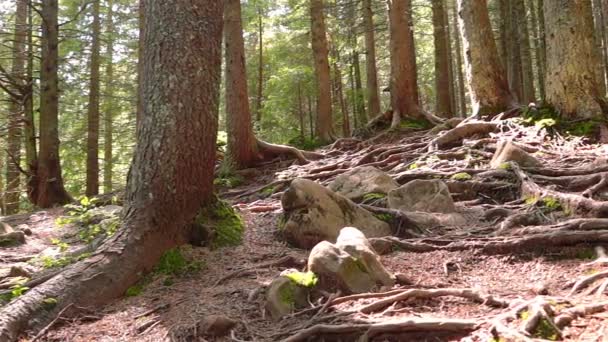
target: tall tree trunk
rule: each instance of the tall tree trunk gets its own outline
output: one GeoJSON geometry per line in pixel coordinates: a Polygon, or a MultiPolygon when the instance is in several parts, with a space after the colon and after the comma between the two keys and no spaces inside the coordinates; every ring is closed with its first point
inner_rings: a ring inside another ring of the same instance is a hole
{"type": "Polygon", "coordinates": [[[504,70],[509,70],[509,54],[508,50],[509,48],[510,24],[509,22],[510,18],[509,5],[508,0],[499,0],[497,1],[499,13],[499,38],[500,36],[498,47],[499,57],[501,60],[504,70]]]}
{"type": "Polygon", "coordinates": [[[304,115],[303,102],[301,85],[301,81],[298,81],[297,87],[298,101],[298,112],[300,127],[300,136],[303,143],[305,140],[305,130],[304,115]]]}
{"type": "Polygon", "coordinates": [[[507,37],[507,51],[508,55],[507,72],[508,83],[512,94],[516,97],[517,101],[523,101],[524,96],[523,89],[524,89],[522,77],[522,63],[520,45],[520,29],[518,19],[519,14],[517,11],[516,0],[508,0],[507,23],[508,34],[507,37]]]}
{"type": "Polygon", "coordinates": [[[527,12],[524,0],[515,0],[516,11],[517,15],[517,25],[519,28],[519,48],[521,59],[522,89],[522,102],[526,104],[534,102],[536,97],[535,95],[536,91],[534,85],[534,78],[530,45],[527,12]]]}
{"type": "Polygon", "coordinates": [[[450,62],[448,46],[448,37],[445,22],[445,17],[444,0],[432,0],[433,35],[434,39],[435,65],[435,82],[436,104],[436,113],[441,116],[447,118],[452,117],[453,113],[450,89],[450,62]]]}
{"type": "Polygon", "coordinates": [[[110,193],[113,189],[113,118],[115,109],[114,104],[114,66],[113,62],[114,38],[113,4],[113,0],[108,0],[107,4],[108,8],[106,23],[106,35],[107,45],[105,74],[106,74],[105,94],[104,134],[104,162],[103,183],[104,193],[110,193]]]}
{"type": "Polygon", "coordinates": [[[531,20],[532,24],[533,48],[535,52],[535,59],[536,63],[538,87],[540,96],[541,102],[544,102],[545,95],[545,84],[544,79],[545,75],[543,59],[544,53],[542,50],[541,37],[539,32],[537,11],[536,2],[538,0],[528,0],[530,5],[531,20]]]}
{"type": "MultiPolygon", "coordinates": [[[[34,61],[33,27],[33,13],[31,4],[31,0],[28,0],[28,16],[27,39],[28,44],[27,59],[27,68],[25,92],[26,96],[24,100],[24,141],[26,157],[27,170],[32,173],[35,171],[31,170],[36,163],[37,155],[37,150],[34,113],[33,107],[34,85],[33,77],[34,61]]],[[[28,189],[28,193],[30,193],[32,189],[28,189]]]]}
{"type": "Polygon", "coordinates": [[[463,71],[463,51],[461,41],[461,37],[458,18],[458,12],[455,0],[454,2],[453,11],[453,25],[455,29],[455,36],[454,43],[455,41],[456,69],[456,75],[458,86],[458,111],[461,117],[467,117],[466,98],[465,79],[463,71]]]}
{"type": "Polygon", "coordinates": [[[328,48],[323,10],[323,0],[310,0],[312,46],[317,84],[317,110],[316,135],[320,142],[327,143],[333,140],[333,128],[332,111],[331,90],[330,71],[328,57],[328,48]]]}
{"type": "Polygon", "coordinates": [[[547,54],[546,41],[546,31],[544,15],[544,0],[537,0],[537,9],[539,32],[539,55],[538,57],[540,60],[542,72],[542,76],[543,88],[541,94],[540,93],[541,102],[545,104],[546,98],[546,83],[547,63],[546,52],[547,54]]]}
{"type": "Polygon", "coordinates": [[[445,28],[446,34],[445,36],[447,49],[448,61],[449,87],[451,115],[452,117],[456,115],[456,110],[457,106],[455,77],[454,66],[453,64],[454,60],[452,53],[453,49],[452,42],[452,36],[451,34],[453,30],[450,28],[449,13],[449,8],[448,4],[446,0],[442,0],[443,2],[443,24],[445,28]]]}
{"type": "Polygon", "coordinates": [[[59,98],[58,85],[58,0],[53,0],[43,1],[41,10],[42,18],[42,54],[40,78],[41,89],[40,98],[40,150],[36,167],[36,173],[31,176],[32,192],[29,197],[35,205],[44,208],[65,204],[72,200],[64,187],[59,156],[58,113],[58,102],[59,98]]]}
{"type": "Polygon", "coordinates": [[[259,34],[258,43],[258,81],[257,85],[256,108],[256,121],[260,122],[262,119],[263,102],[264,68],[263,36],[264,34],[263,15],[262,10],[260,7],[258,10],[258,36],[259,34]]]}
{"type": "Polygon", "coordinates": [[[473,114],[477,116],[493,116],[509,108],[513,107],[516,103],[509,89],[505,73],[497,54],[496,46],[489,19],[486,0],[473,1],[463,0],[458,0],[459,15],[461,19],[460,26],[466,59],[467,78],[473,109],[473,114]]]}
{"type": "Polygon", "coordinates": [[[365,127],[368,121],[368,117],[366,112],[364,96],[363,92],[360,65],[359,52],[355,50],[353,53],[353,63],[355,86],[355,103],[357,108],[356,112],[358,116],[358,121],[361,127],[365,127]]]}
{"type": "Polygon", "coordinates": [[[310,138],[311,141],[314,140],[315,135],[314,122],[313,118],[314,116],[313,100],[311,95],[309,93],[307,96],[309,120],[309,124],[310,138]]]}
{"type": "Polygon", "coordinates": [[[423,114],[418,105],[416,94],[417,92],[415,63],[412,63],[411,55],[414,48],[410,35],[410,28],[408,24],[407,13],[409,0],[388,0],[389,11],[389,15],[391,66],[391,83],[390,87],[391,95],[391,101],[393,112],[393,120],[392,127],[398,125],[400,119],[407,117],[418,119],[424,118],[423,114]]]}
{"type": "Polygon", "coordinates": [[[372,118],[380,114],[381,111],[376,61],[375,30],[372,7],[372,0],[363,0],[363,13],[365,33],[366,59],[366,73],[367,77],[366,82],[368,101],[369,113],[372,118]]]}
{"type": "MultiPolygon", "coordinates": [[[[596,44],[597,53],[599,57],[602,62],[605,60],[604,51],[605,42],[603,13],[601,0],[593,0],[592,4],[593,6],[594,28],[594,40],[596,44]]],[[[605,68],[603,63],[599,63],[596,67],[597,79],[598,83],[599,91],[602,96],[606,96],[606,79],[605,68]]]]}
{"type": "Polygon", "coordinates": [[[86,195],[91,198],[99,193],[99,130],[100,120],[99,109],[100,73],[100,0],[95,0],[93,3],[92,43],[91,48],[90,73],[90,80],[89,101],[87,114],[88,120],[86,176],[86,195]]]}
{"type": "Polygon", "coordinates": [[[239,169],[251,166],[257,158],[257,145],[253,131],[251,114],[249,104],[245,63],[245,59],[240,0],[226,0],[224,12],[225,69],[226,119],[228,140],[227,145],[227,155],[226,166],[230,169],[234,168],[239,169]]]}
{"type": "Polygon", "coordinates": [[[600,63],[593,40],[593,18],[591,4],[589,0],[552,0],[544,2],[544,11],[546,27],[547,47],[547,59],[546,82],[547,102],[565,118],[591,118],[603,116],[602,106],[605,106],[604,94],[600,94],[595,66],[600,63]]]}
{"type": "Polygon", "coordinates": [[[144,108],[143,107],[143,93],[142,84],[141,80],[143,76],[144,68],[143,62],[145,39],[146,39],[145,34],[146,16],[146,7],[145,9],[146,0],[139,0],[139,19],[138,23],[139,27],[138,54],[138,71],[137,75],[138,89],[137,100],[136,123],[136,134],[139,134],[139,129],[144,108]]]}
{"type": "Polygon", "coordinates": [[[7,150],[8,154],[6,164],[6,191],[5,202],[7,215],[16,213],[19,209],[21,180],[19,167],[21,160],[22,132],[23,128],[22,121],[22,117],[24,114],[24,103],[27,97],[32,96],[25,93],[26,79],[26,43],[28,28],[27,22],[28,4],[28,0],[16,0],[15,27],[13,45],[13,56],[11,72],[11,76],[18,84],[19,89],[15,92],[21,97],[10,99],[9,104],[8,133],[7,150]]]}
{"type": "Polygon", "coordinates": [[[340,67],[340,62],[341,58],[339,52],[333,45],[331,51],[332,55],[334,76],[333,79],[334,88],[333,86],[334,99],[337,103],[339,107],[342,114],[342,133],[344,137],[350,136],[351,132],[348,108],[345,101],[343,92],[342,73],[340,67]]]}
{"type": "Polygon", "coordinates": [[[418,80],[416,52],[416,47],[414,35],[414,28],[412,5],[412,0],[405,0],[405,10],[407,21],[406,27],[408,31],[407,40],[407,46],[411,46],[407,50],[409,60],[408,63],[412,68],[414,77],[407,80],[412,84],[410,86],[413,90],[413,95],[415,103],[419,106],[421,105],[420,98],[418,80]]]}
{"type": "Polygon", "coordinates": [[[190,224],[202,206],[211,199],[213,192],[213,174],[214,170],[221,58],[222,0],[181,0],[169,1],[151,0],[146,3],[146,47],[143,58],[144,72],[141,79],[143,99],[145,103],[136,150],[126,190],[126,205],[122,227],[91,257],[66,267],[61,273],[0,309],[0,341],[16,341],[19,332],[27,328],[39,329],[67,305],[90,307],[101,304],[124,294],[125,290],[152,269],[164,252],[183,241],[184,227],[190,224]],[[51,311],[43,304],[47,298],[53,298],[58,302],[51,311]]]}

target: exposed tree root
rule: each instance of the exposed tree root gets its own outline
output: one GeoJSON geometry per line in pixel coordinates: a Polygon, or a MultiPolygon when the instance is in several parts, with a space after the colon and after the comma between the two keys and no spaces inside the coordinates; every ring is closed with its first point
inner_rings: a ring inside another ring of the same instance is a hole
{"type": "Polygon", "coordinates": [[[576,282],[573,287],[569,294],[569,296],[571,296],[585,288],[589,286],[598,280],[608,278],[608,271],[603,271],[605,272],[599,272],[583,278],[576,282]]]}
{"type": "Polygon", "coordinates": [[[568,325],[574,320],[585,316],[602,312],[608,311],[608,302],[601,302],[592,304],[580,305],[564,310],[555,318],[555,324],[558,328],[562,329],[568,325]]]}
{"type": "Polygon", "coordinates": [[[364,204],[360,204],[360,208],[361,207],[375,214],[383,214],[387,215],[391,217],[390,224],[393,231],[393,235],[399,237],[419,237],[426,234],[428,232],[419,227],[413,219],[409,217],[407,213],[397,210],[382,208],[364,204]]]}
{"type": "Polygon", "coordinates": [[[400,333],[416,331],[427,332],[469,332],[477,329],[480,323],[474,320],[438,319],[408,319],[404,320],[381,323],[359,323],[335,325],[319,324],[303,330],[290,337],[283,340],[283,342],[289,342],[306,341],[311,338],[325,335],[346,334],[365,334],[367,338],[383,333],[400,333]]]}
{"type": "Polygon", "coordinates": [[[459,143],[466,138],[478,135],[486,136],[490,133],[495,131],[498,127],[497,123],[482,121],[471,121],[467,122],[463,122],[454,128],[448,131],[442,135],[434,139],[430,144],[430,150],[433,151],[440,149],[446,146],[459,143]]]}
{"type": "Polygon", "coordinates": [[[267,155],[271,155],[290,154],[294,157],[301,163],[306,164],[313,160],[321,159],[325,157],[323,154],[319,153],[300,150],[296,148],[290,146],[273,144],[256,139],[258,147],[260,153],[265,156],[267,155]]]}

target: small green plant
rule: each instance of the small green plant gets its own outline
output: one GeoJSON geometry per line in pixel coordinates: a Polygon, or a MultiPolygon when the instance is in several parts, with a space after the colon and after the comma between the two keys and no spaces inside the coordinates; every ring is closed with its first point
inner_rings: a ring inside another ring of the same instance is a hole
{"type": "Polygon", "coordinates": [[[182,273],[188,266],[188,262],[181,252],[180,248],[173,248],[164,253],[156,267],[154,272],[169,275],[178,275],[182,273]]]}
{"type": "Polygon", "coordinates": [[[276,192],[276,187],[269,187],[265,188],[261,191],[260,192],[261,195],[265,197],[268,197],[272,195],[276,192]]]}
{"type": "Polygon", "coordinates": [[[596,258],[596,252],[591,248],[585,248],[583,249],[577,250],[575,257],[576,259],[583,260],[592,260],[596,258]]]}
{"type": "Polygon", "coordinates": [[[69,246],[69,244],[58,239],[54,238],[52,238],[51,241],[52,244],[56,245],[59,249],[60,252],[64,252],[68,250],[69,246]]]}
{"type": "Polygon", "coordinates": [[[525,204],[530,205],[535,205],[539,200],[540,199],[536,196],[525,196],[524,199],[525,204]]]}
{"type": "Polygon", "coordinates": [[[382,193],[368,193],[370,194],[366,194],[363,196],[363,200],[367,202],[368,201],[372,201],[381,199],[386,198],[386,194],[382,193]]]}
{"type": "Polygon", "coordinates": [[[380,220],[388,223],[393,222],[391,221],[395,218],[390,214],[386,213],[377,213],[373,215],[380,220]]]}
{"type": "Polygon", "coordinates": [[[432,128],[433,126],[429,121],[422,119],[406,119],[402,120],[399,127],[403,129],[410,129],[423,130],[432,128]]]}
{"type": "Polygon", "coordinates": [[[420,165],[416,163],[411,164],[408,168],[411,170],[414,170],[420,168],[420,165]]]}
{"type": "Polygon", "coordinates": [[[133,297],[138,296],[142,293],[143,293],[144,286],[142,283],[138,283],[128,288],[125,294],[128,297],[133,297]]]}
{"type": "Polygon", "coordinates": [[[460,172],[462,173],[457,173],[451,176],[452,181],[453,180],[460,181],[467,181],[472,179],[473,177],[469,174],[465,172],[460,172]]]}
{"type": "Polygon", "coordinates": [[[230,204],[217,198],[214,202],[202,208],[195,221],[196,224],[205,225],[213,227],[214,237],[210,244],[212,248],[217,248],[237,245],[241,243],[245,226],[243,221],[239,214],[234,210],[230,204]]]}
{"type": "Polygon", "coordinates": [[[287,279],[288,278],[297,284],[301,286],[311,288],[309,287],[314,287],[318,282],[318,277],[312,272],[294,272],[286,275],[287,279]]]}
{"type": "Polygon", "coordinates": [[[557,211],[562,209],[562,207],[561,202],[557,199],[553,197],[543,197],[541,201],[544,207],[548,209],[550,211],[557,211]]]}
{"type": "Polygon", "coordinates": [[[542,318],[539,323],[534,333],[534,337],[548,340],[553,341],[557,341],[559,337],[560,333],[553,324],[550,323],[546,318],[542,318]]]}
{"type": "Polygon", "coordinates": [[[52,310],[58,303],[57,299],[52,297],[48,297],[50,298],[45,298],[42,302],[43,308],[47,310],[52,310]]]}
{"type": "Polygon", "coordinates": [[[507,170],[507,171],[511,170],[511,164],[508,162],[503,162],[505,163],[501,163],[498,168],[503,170],[507,170]]]}
{"type": "Polygon", "coordinates": [[[224,174],[219,177],[215,179],[214,180],[214,185],[219,186],[230,188],[238,187],[238,186],[243,184],[244,183],[244,179],[240,175],[230,174],[224,174]]]}

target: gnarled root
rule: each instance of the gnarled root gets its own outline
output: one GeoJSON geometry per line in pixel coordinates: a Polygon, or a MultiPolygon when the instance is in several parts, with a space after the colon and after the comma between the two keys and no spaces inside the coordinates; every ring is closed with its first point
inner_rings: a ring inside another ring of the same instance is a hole
{"type": "Polygon", "coordinates": [[[296,158],[300,163],[305,164],[310,162],[310,160],[314,160],[321,159],[325,157],[323,154],[319,153],[300,150],[296,148],[290,146],[273,144],[256,139],[259,151],[263,155],[272,155],[289,154],[296,158]]]}

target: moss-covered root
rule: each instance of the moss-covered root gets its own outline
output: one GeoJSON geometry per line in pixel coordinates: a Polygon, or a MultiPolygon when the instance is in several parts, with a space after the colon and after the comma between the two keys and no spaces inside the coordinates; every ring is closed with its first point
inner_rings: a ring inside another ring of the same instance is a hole
{"type": "Polygon", "coordinates": [[[239,214],[228,203],[217,198],[212,203],[202,208],[197,216],[193,225],[190,239],[193,244],[198,245],[205,245],[216,248],[239,245],[242,241],[245,226],[243,221],[239,214]]]}

